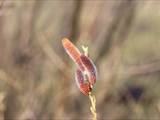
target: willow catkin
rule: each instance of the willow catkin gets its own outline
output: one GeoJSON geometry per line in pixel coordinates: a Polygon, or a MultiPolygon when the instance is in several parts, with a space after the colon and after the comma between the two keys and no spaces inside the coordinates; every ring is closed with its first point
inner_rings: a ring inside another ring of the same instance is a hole
{"type": "Polygon", "coordinates": [[[92,89],[94,84],[95,84],[97,76],[96,68],[94,64],[91,59],[90,59],[86,53],[89,50],[87,49],[86,48],[85,54],[81,54],[80,52],[74,44],[66,38],[64,38],[63,40],[62,38],[62,42],[64,49],[65,47],[65,50],[70,57],[75,63],[76,65],[77,63],[77,67],[78,67],[75,75],[76,81],[77,84],[81,92],[86,95],[89,95],[89,91],[90,93],[92,89]]]}
{"type": "Polygon", "coordinates": [[[96,81],[97,76],[97,72],[96,68],[94,64],[90,58],[84,55],[81,55],[80,57],[83,65],[84,65],[88,78],[89,81],[91,85],[94,85],[96,81]]]}
{"type": "Polygon", "coordinates": [[[65,50],[70,57],[77,65],[81,71],[84,71],[84,68],[81,62],[80,58],[81,54],[79,50],[77,48],[73,43],[68,40],[70,39],[65,38],[63,40],[62,38],[62,43],[65,50]]]}
{"type": "Polygon", "coordinates": [[[90,93],[92,89],[90,83],[89,82],[85,82],[84,75],[80,70],[81,69],[77,69],[75,75],[76,82],[78,87],[83,94],[85,95],[89,95],[89,91],[90,93]]]}

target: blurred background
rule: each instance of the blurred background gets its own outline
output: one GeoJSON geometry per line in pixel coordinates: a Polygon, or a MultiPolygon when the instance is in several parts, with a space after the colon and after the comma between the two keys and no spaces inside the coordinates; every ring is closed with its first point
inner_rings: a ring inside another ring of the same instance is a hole
{"type": "Polygon", "coordinates": [[[28,120],[40,120],[69,119],[75,120],[78,119],[91,119],[92,115],[89,108],[90,104],[89,98],[80,92],[75,83],[74,74],[76,67],[72,60],[68,56],[63,49],[61,41],[64,36],[68,38],[82,51],[81,45],[88,46],[90,56],[96,65],[98,73],[98,79],[93,91],[96,97],[98,118],[112,120],[146,119],[151,120],[156,119],[160,119],[160,44],[160,1],[156,0],[27,0],[0,0],[0,119],[28,120]]]}

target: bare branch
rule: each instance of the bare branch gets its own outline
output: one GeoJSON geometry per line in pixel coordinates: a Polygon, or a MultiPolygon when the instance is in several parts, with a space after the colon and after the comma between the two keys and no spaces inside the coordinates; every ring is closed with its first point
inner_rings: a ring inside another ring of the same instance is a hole
{"type": "Polygon", "coordinates": [[[116,11],[115,17],[106,34],[106,39],[102,45],[98,55],[96,59],[96,62],[100,61],[102,58],[110,52],[111,48],[117,47],[117,45],[119,46],[124,42],[125,38],[129,32],[129,30],[131,26],[132,21],[133,21],[135,9],[135,3],[131,0],[126,1],[128,2],[121,2],[118,8],[117,9],[117,13],[116,11]]]}
{"type": "Polygon", "coordinates": [[[130,65],[126,67],[127,66],[124,66],[123,71],[124,76],[129,76],[129,77],[137,75],[144,75],[153,73],[158,72],[160,72],[160,61],[154,61],[156,62],[146,63],[148,64],[134,65],[130,65]]]}

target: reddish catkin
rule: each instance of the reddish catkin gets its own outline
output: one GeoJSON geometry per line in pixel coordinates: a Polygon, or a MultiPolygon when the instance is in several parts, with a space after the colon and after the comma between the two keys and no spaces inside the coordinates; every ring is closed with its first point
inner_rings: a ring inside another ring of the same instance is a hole
{"type": "Polygon", "coordinates": [[[80,85],[80,90],[83,94],[88,96],[89,95],[89,91],[90,93],[92,89],[89,83],[85,83],[85,84],[80,85]]]}
{"type": "Polygon", "coordinates": [[[89,93],[92,89],[90,83],[84,83],[84,76],[80,69],[77,69],[75,75],[76,82],[78,87],[83,94],[88,95],[89,95],[89,93]]]}
{"type": "Polygon", "coordinates": [[[84,68],[81,62],[80,58],[81,54],[79,50],[77,48],[73,43],[68,40],[70,39],[65,38],[61,40],[63,41],[62,42],[63,46],[65,49],[67,53],[73,61],[77,64],[80,69],[80,70],[84,71],[84,68]]]}
{"type": "Polygon", "coordinates": [[[97,72],[96,68],[94,64],[90,58],[84,55],[82,55],[80,56],[83,66],[84,64],[85,70],[86,72],[87,70],[87,73],[88,79],[91,85],[94,85],[96,81],[97,76],[97,72]]]}
{"type": "Polygon", "coordinates": [[[76,82],[78,86],[79,88],[80,86],[80,85],[84,83],[84,76],[80,69],[77,69],[75,73],[75,76],[76,82]]]}
{"type": "Polygon", "coordinates": [[[75,74],[75,77],[77,85],[81,92],[86,95],[89,95],[89,91],[90,93],[92,89],[94,84],[95,84],[97,75],[96,68],[91,59],[87,56],[80,53],[80,52],[75,45],[66,38],[65,37],[62,41],[63,46],[65,49],[67,53],[74,62],[76,63],[78,67],[75,74]],[[85,75],[87,76],[87,80],[85,80],[85,75]]]}

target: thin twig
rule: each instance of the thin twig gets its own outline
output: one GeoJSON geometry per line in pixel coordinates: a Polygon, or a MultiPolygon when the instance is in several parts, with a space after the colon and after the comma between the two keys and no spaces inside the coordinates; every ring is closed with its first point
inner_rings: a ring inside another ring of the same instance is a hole
{"type": "Polygon", "coordinates": [[[96,107],[96,100],[95,95],[93,95],[90,91],[89,96],[89,98],[91,102],[91,106],[90,109],[93,115],[93,120],[97,120],[97,116],[96,107]]]}

